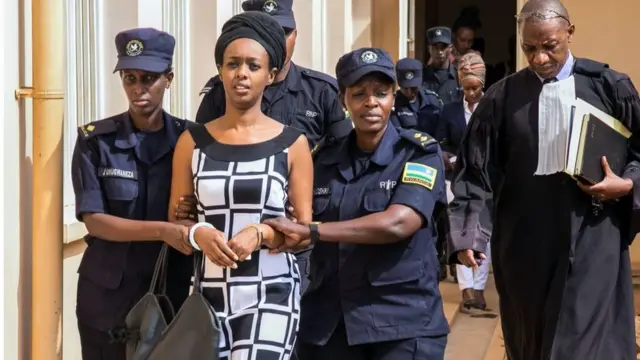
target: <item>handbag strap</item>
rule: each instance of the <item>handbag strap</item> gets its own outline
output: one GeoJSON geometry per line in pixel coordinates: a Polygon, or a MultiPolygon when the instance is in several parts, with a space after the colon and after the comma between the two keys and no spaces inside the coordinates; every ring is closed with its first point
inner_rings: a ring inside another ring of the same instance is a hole
{"type": "Polygon", "coordinates": [[[165,295],[166,291],[168,263],[167,259],[168,255],[168,246],[165,242],[161,249],[157,259],[155,267],[154,272],[150,286],[149,292],[155,294],[165,295]]]}
{"type": "Polygon", "coordinates": [[[195,251],[193,257],[194,261],[193,290],[194,293],[201,293],[202,287],[201,283],[204,276],[204,254],[200,251],[195,251]]]}

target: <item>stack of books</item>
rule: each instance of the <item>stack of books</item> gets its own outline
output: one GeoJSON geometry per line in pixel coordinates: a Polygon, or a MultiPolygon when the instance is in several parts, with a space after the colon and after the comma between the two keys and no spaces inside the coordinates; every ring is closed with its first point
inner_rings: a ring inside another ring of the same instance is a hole
{"type": "Polygon", "coordinates": [[[572,107],[569,132],[569,138],[567,142],[566,157],[566,165],[564,172],[581,182],[588,185],[593,185],[603,180],[605,176],[602,163],[602,156],[606,157],[609,166],[616,175],[621,176],[627,162],[627,153],[629,140],[631,133],[620,121],[602,111],[585,101],[578,98],[572,107]]]}

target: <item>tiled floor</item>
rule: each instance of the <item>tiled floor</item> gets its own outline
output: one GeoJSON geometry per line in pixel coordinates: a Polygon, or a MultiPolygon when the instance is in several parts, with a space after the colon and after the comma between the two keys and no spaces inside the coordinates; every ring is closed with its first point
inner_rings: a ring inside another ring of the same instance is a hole
{"type": "MultiPolygon", "coordinates": [[[[447,281],[440,284],[445,307],[445,313],[449,309],[455,310],[455,315],[445,355],[445,360],[484,360],[487,351],[490,345],[495,327],[498,322],[498,318],[478,318],[458,312],[461,295],[457,284],[447,281]]],[[[485,314],[497,314],[496,308],[498,299],[495,290],[492,279],[491,279],[485,291],[485,295],[489,308],[494,310],[485,314]]]]}
{"type": "MultiPolygon", "coordinates": [[[[493,319],[473,318],[465,314],[458,313],[458,307],[461,295],[457,285],[449,281],[445,281],[439,286],[443,297],[445,313],[449,322],[452,326],[452,330],[449,336],[445,360],[506,360],[499,318],[493,319]]],[[[640,277],[634,279],[636,286],[634,293],[636,313],[636,336],[640,345],[640,277]]],[[[492,278],[485,292],[489,308],[493,308],[497,314],[497,297],[492,278]]],[[[637,358],[640,359],[640,353],[637,358]]]]}

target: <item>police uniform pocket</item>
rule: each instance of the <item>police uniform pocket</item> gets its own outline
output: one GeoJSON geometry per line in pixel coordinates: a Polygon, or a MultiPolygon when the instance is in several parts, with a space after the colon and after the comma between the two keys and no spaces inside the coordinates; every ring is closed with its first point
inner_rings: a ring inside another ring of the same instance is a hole
{"type": "Polygon", "coordinates": [[[107,289],[117,289],[121,283],[126,265],[127,255],[131,243],[122,243],[110,242],[99,239],[95,239],[92,245],[85,250],[78,271],[80,275],[107,289]]]}
{"type": "Polygon", "coordinates": [[[109,200],[124,201],[131,201],[138,197],[138,185],[137,181],[131,179],[111,178],[105,178],[103,182],[105,189],[106,196],[109,200]]]}
{"type": "Polygon", "coordinates": [[[112,178],[104,178],[103,183],[105,192],[105,196],[107,199],[109,209],[108,214],[120,217],[131,218],[134,214],[135,201],[138,196],[138,185],[137,181],[132,179],[112,178]]]}
{"type": "Polygon", "coordinates": [[[327,219],[319,219],[315,217],[326,213],[327,210],[331,201],[332,193],[332,188],[329,183],[329,186],[323,187],[314,187],[313,192],[313,205],[312,203],[313,219],[315,221],[327,221],[327,219]]]}
{"type": "Polygon", "coordinates": [[[378,327],[401,326],[416,326],[416,324],[427,324],[431,319],[432,315],[428,309],[429,296],[427,289],[427,282],[424,278],[425,274],[424,263],[420,260],[401,260],[391,267],[375,267],[369,270],[367,274],[370,285],[371,303],[374,325],[378,327]]]}
{"type": "Polygon", "coordinates": [[[313,205],[312,207],[314,219],[313,220],[318,221],[320,221],[314,217],[322,215],[327,209],[330,202],[330,197],[328,196],[316,196],[313,200],[313,205]]]}
{"type": "Polygon", "coordinates": [[[367,192],[364,196],[363,206],[366,211],[371,213],[383,211],[387,208],[390,200],[390,192],[385,189],[375,189],[375,190],[367,192]]]}
{"type": "Polygon", "coordinates": [[[423,262],[419,260],[408,260],[404,261],[401,261],[390,269],[381,270],[381,269],[374,268],[368,271],[368,278],[371,285],[375,287],[382,286],[405,283],[415,281],[421,278],[424,274],[424,270],[423,262]]]}

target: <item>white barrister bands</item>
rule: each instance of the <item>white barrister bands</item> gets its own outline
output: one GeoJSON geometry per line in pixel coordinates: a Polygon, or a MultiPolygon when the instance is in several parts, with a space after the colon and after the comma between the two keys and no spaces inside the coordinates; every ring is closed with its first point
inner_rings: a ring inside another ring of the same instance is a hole
{"type": "Polygon", "coordinates": [[[212,229],[216,228],[212,225],[208,223],[204,222],[199,222],[192,226],[189,231],[189,241],[193,248],[199,251],[203,251],[201,249],[196,242],[195,239],[194,235],[196,230],[200,227],[204,227],[212,229]]]}

